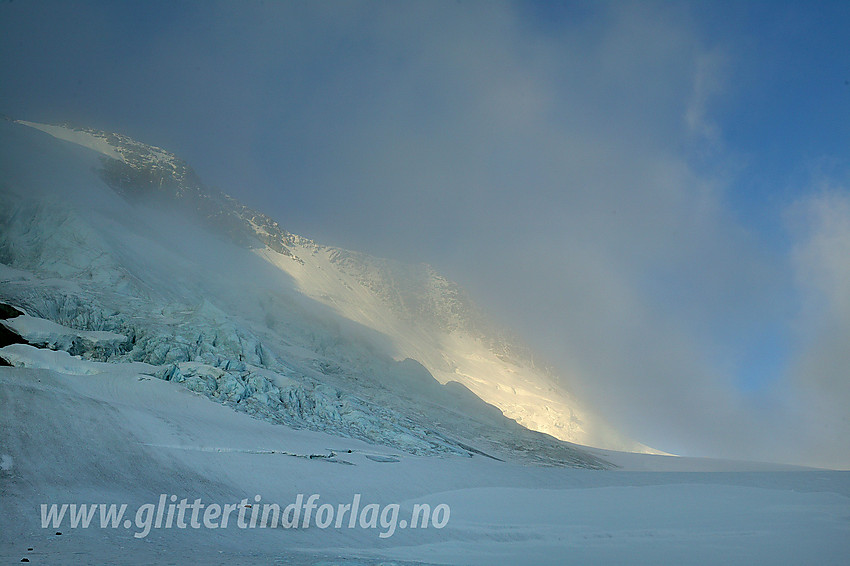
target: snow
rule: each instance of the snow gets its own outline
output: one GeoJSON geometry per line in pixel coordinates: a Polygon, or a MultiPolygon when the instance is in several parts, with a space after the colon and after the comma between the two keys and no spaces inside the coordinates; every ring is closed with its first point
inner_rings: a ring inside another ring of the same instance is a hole
{"type": "MultiPolygon", "coordinates": [[[[621,452],[571,445],[528,430],[502,415],[560,437],[609,448],[647,449],[616,432],[524,357],[499,354],[451,313],[463,306],[447,282],[424,268],[403,268],[293,236],[286,242],[297,259],[258,245],[250,252],[214,235],[182,214],[131,205],[109,190],[94,172],[97,157],[17,124],[0,123],[0,159],[5,183],[0,192],[0,299],[27,314],[2,322],[30,343],[0,347],[0,358],[15,367],[0,367],[0,558],[4,562],[147,564],[151,563],[302,564],[444,563],[451,564],[673,563],[678,564],[844,564],[850,549],[850,473],[758,463],[718,461],[621,452]],[[283,506],[300,494],[320,494],[323,502],[344,504],[360,493],[364,501],[399,504],[402,517],[417,503],[450,504],[451,516],[444,529],[400,529],[384,539],[373,529],[161,529],[140,540],[131,529],[42,529],[38,509],[42,503],[127,503],[132,509],[155,501],[161,493],[225,504],[256,496],[283,506]]],[[[150,152],[151,160],[173,159],[160,150],[150,152]]],[[[75,136],[75,143],[95,144],[90,138],[75,136]]]]}
{"type": "MultiPolygon", "coordinates": [[[[0,557],[12,563],[27,555],[41,563],[67,564],[104,562],[123,564],[204,562],[239,564],[280,562],[289,564],[406,562],[452,564],[672,563],[681,564],[843,564],[850,549],[850,473],[812,470],[790,471],[771,465],[751,465],[750,471],[698,472],[707,464],[692,459],[678,471],[595,471],[531,467],[479,457],[418,457],[349,438],[273,425],[211,402],[175,383],[154,379],[129,364],[101,364],[79,361],[100,373],[80,376],[51,369],[0,368],[0,440],[4,461],[15,463],[3,471],[5,512],[0,515],[0,557]],[[153,530],[146,539],[133,538],[133,529],[63,529],[61,538],[39,524],[38,505],[47,502],[123,502],[133,506],[154,502],[161,493],[225,503],[260,495],[264,502],[290,503],[298,493],[319,493],[322,502],[346,503],[358,492],[365,501],[399,502],[402,518],[414,503],[449,504],[452,514],[444,529],[398,529],[387,539],[370,529],[214,530],[153,530]]],[[[637,466],[656,455],[632,455],[637,466]]],[[[662,458],[651,466],[663,470],[663,462],[682,461],[662,458]]]]}
{"type": "MultiPolygon", "coordinates": [[[[666,476],[661,485],[603,486],[585,489],[473,488],[437,494],[428,499],[449,503],[453,511],[453,528],[468,535],[475,543],[458,540],[439,541],[417,551],[416,555],[437,562],[472,564],[562,564],[568,555],[570,563],[736,564],[840,563],[848,527],[840,522],[847,505],[841,496],[756,488],[738,485],[704,485],[680,482],[681,478],[666,476]],[[797,529],[804,523],[818,525],[816,529],[797,529]]],[[[395,549],[387,555],[399,559],[411,558],[408,550],[395,549]]]]}
{"type": "Polygon", "coordinates": [[[591,448],[588,451],[620,468],[634,471],[649,472],[757,472],[766,469],[777,471],[803,471],[811,468],[787,464],[700,458],[676,456],[667,454],[644,454],[595,449],[591,448]]]}
{"type": "Polygon", "coordinates": [[[28,272],[0,263],[0,283],[14,281],[19,281],[27,279],[29,276],[28,272]]]}
{"type": "MultiPolygon", "coordinates": [[[[378,382],[394,377],[364,366],[362,358],[374,349],[398,361],[417,359],[439,383],[458,382],[523,426],[572,443],[622,450],[649,452],[655,451],[621,434],[547,375],[519,356],[505,362],[481,337],[463,329],[463,319],[453,316],[454,309],[468,309],[462,300],[446,301],[454,290],[451,284],[428,268],[406,266],[319,244],[293,235],[286,245],[298,260],[265,247],[256,247],[253,253],[267,265],[253,264],[242,257],[229,257],[223,263],[219,249],[211,255],[207,242],[183,227],[186,217],[155,221],[152,210],[140,217],[137,211],[100,197],[89,187],[85,188],[98,210],[69,210],[65,203],[40,208],[35,214],[47,244],[24,252],[17,265],[31,265],[36,272],[49,272],[66,282],[92,278],[132,296],[146,296],[149,288],[185,297],[189,285],[200,297],[213,297],[218,306],[224,300],[237,307],[224,310],[246,315],[245,300],[234,295],[248,295],[241,286],[201,282],[221,277],[219,266],[229,264],[228,272],[242,271],[244,280],[252,280],[253,295],[265,296],[266,306],[252,321],[266,327],[270,321],[286,320],[289,328],[275,329],[270,341],[321,353],[347,374],[352,364],[378,382]],[[411,301],[417,318],[411,320],[404,308],[411,301]],[[423,323],[432,308],[436,313],[423,323]],[[349,343],[340,348],[339,340],[349,343]]],[[[145,356],[137,359],[154,363],[189,361],[184,352],[189,345],[164,341],[151,345],[145,356]]],[[[123,144],[141,151],[142,160],[157,162],[168,152],[125,139],[123,144]]],[[[87,169],[75,185],[97,185],[102,185],[87,169]]],[[[28,181],[37,185],[68,184],[67,176],[60,181],[40,178],[28,181]]],[[[21,236],[37,231],[28,225],[20,228],[21,236]]],[[[51,135],[71,130],[49,126],[51,135]]],[[[124,304],[109,305],[124,312],[124,304]]]]}
{"type": "Polygon", "coordinates": [[[304,261],[300,263],[268,249],[256,249],[255,253],[292,277],[301,293],[328,307],[340,316],[392,339],[391,354],[398,360],[409,358],[419,361],[441,384],[455,381],[463,384],[484,401],[497,407],[508,417],[528,428],[549,434],[562,440],[579,444],[643,452],[657,452],[650,448],[627,438],[617,432],[575,398],[556,385],[552,379],[521,361],[505,362],[476,337],[462,331],[438,332],[407,322],[378,298],[354,276],[332,259],[340,250],[308,243],[291,245],[291,251],[304,261]]]}
{"type": "Polygon", "coordinates": [[[56,349],[68,351],[74,348],[76,343],[80,349],[87,350],[103,348],[115,351],[128,340],[126,336],[112,332],[100,331],[76,330],[41,318],[25,315],[0,321],[2,325],[18,334],[30,344],[56,350],[56,349]]]}
{"type": "Polygon", "coordinates": [[[42,349],[26,344],[13,344],[0,349],[0,358],[5,359],[11,366],[25,368],[48,369],[67,374],[95,374],[108,369],[109,364],[103,364],[100,369],[97,365],[85,362],[64,351],[55,351],[42,349]]]}
{"type": "Polygon", "coordinates": [[[45,132],[56,138],[86,147],[113,159],[124,161],[123,156],[105,139],[84,131],[75,130],[67,127],[17,120],[16,122],[45,132]]]}

